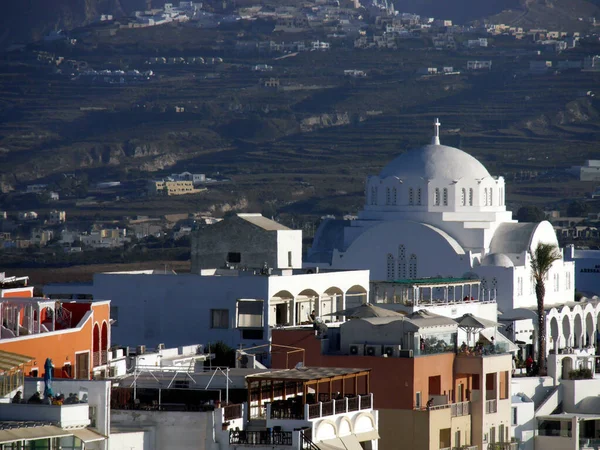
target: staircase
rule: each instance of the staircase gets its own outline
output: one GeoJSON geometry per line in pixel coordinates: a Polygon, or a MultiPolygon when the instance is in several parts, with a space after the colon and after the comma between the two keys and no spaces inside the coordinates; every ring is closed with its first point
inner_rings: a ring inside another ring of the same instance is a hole
{"type": "Polygon", "coordinates": [[[558,408],[562,402],[563,398],[561,386],[559,384],[553,388],[535,411],[535,416],[544,415],[549,415],[555,412],[558,408]]]}

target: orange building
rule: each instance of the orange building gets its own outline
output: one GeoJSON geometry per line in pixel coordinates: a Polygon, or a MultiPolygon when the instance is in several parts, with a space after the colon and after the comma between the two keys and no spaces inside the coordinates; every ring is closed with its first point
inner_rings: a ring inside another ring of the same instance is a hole
{"type": "Polygon", "coordinates": [[[107,368],[107,352],[110,347],[110,301],[72,300],[59,300],[18,296],[12,291],[0,298],[0,321],[1,325],[0,350],[29,356],[34,358],[27,376],[42,376],[44,372],[44,364],[47,358],[51,358],[55,367],[53,375],[57,378],[71,378],[88,379],[92,376],[102,374],[107,368]]]}
{"type": "MultiPolygon", "coordinates": [[[[379,410],[380,418],[379,431],[381,438],[379,445],[380,450],[398,449],[400,435],[405,448],[428,450],[451,448],[466,448],[470,450],[486,450],[493,447],[504,450],[515,449],[517,444],[510,441],[511,410],[510,385],[511,355],[505,352],[489,353],[465,353],[456,349],[437,353],[425,354],[416,349],[405,354],[386,355],[385,352],[370,356],[363,353],[352,355],[339,348],[332,351],[328,339],[316,335],[313,329],[298,328],[292,329],[272,330],[273,351],[271,356],[272,368],[294,367],[298,362],[308,366],[331,367],[362,367],[371,368],[371,391],[374,395],[374,407],[379,410]]],[[[375,336],[363,335],[360,342],[374,340],[375,336]]]]}

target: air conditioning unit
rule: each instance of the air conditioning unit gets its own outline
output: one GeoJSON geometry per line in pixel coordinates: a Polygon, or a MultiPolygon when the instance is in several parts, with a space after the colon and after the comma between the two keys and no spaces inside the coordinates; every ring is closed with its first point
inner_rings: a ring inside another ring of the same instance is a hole
{"type": "Polygon", "coordinates": [[[397,344],[393,344],[395,345],[385,345],[384,348],[383,353],[389,357],[399,357],[399,356],[401,349],[401,345],[397,344]]]}
{"type": "Polygon", "coordinates": [[[382,345],[367,345],[365,349],[365,354],[368,356],[382,356],[382,345]]]}
{"type": "Polygon", "coordinates": [[[349,347],[349,353],[350,355],[359,356],[364,356],[365,354],[365,345],[363,344],[351,344],[349,347]]]}
{"type": "Polygon", "coordinates": [[[403,349],[405,350],[400,349],[399,352],[399,357],[404,358],[413,358],[413,350],[411,349],[403,349]]]}

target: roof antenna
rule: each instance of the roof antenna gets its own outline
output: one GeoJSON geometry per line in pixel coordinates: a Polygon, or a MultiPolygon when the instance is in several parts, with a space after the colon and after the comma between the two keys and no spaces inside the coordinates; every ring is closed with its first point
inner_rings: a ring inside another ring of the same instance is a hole
{"type": "Polygon", "coordinates": [[[439,132],[441,123],[439,122],[439,118],[436,118],[434,125],[435,129],[435,133],[433,138],[432,139],[432,145],[440,145],[440,143],[439,132]]]}

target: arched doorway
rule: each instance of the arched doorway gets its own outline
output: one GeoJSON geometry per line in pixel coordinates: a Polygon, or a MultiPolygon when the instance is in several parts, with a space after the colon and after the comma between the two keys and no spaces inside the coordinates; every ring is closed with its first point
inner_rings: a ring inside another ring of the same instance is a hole
{"type": "Polygon", "coordinates": [[[560,345],[559,338],[560,338],[559,331],[558,321],[556,317],[553,317],[550,322],[550,335],[552,343],[552,348],[556,350],[559,348],[559,343],[560,345]]]}
{"type": "Polygon", "coordinates": [[[566,314],[563,318],[562,323],[562,329],[564,341],[563,348],[568,347],[571,345],[571,328],[568,316],[566,314]]]}
{"type": "Polygon", "coordinates": [[[327,315],[327,312],[332,312],[331,313],[345,309],[345,304],[343,292],[340,288],[332,286],[326,290],[324,294],[321,298],[321,314],[325,322],[330,321],[338,321],[342,319],[340,317],[332,316],[327,315]],[[326,310],[330,309],[330,311],[326,310]]]}
{"type": "Polygon", "coordinates": [[[269,326],[283,326],[292,325],[294,315],[292,314],[294,302],[294,296],[289,291],[283,290],[272,295],[269,304],[269,326]]]}
{"type": "Polygon", "coordinates": [[[565,379],[569,379],[569,372],[573,370],[573,363],[571,358],[570,357],[566,357],[561,360],[562,365],[562,378],[565,379]]]}
{"type": "Polygon", "coordinates": [[[573,340],[575,348],[581,348],[583,345],[583,323],[581,314],[576,314],[574,318],[574,327],[573,340]]]}
{"type": "Polygon", "coordinates": [[[96,322],[93,329],[93,366],[95,367],[100,365],[100,351],[101,347],[100,338],[100,328],[96,322]]]}
{"type": "Polygon", "coordinates": [[[593,316],[591,312],[588,312],[586,316],[585,325],[586,330],[585,335],[585,346],[588,347],[595,344],[595,330],[594,325],[593,316]]]}
{"type": "Polygon", "coordinates": [[[103,321],[101,332],[101,363],[102,365],[107,364],[107,353],[109,348],[108,331],[107,323],[103,321]]]}
{"type": "Polygon", "coordinates": [[[345,296],[346,294],[346,309],[347,309],[365,304],[367,303],[367,290],[362,286],[358,285],[354,285],[347,290],[345,296]]]}
{"type": "Polygon", "coordinates": [[[305,289],[298,294],[295,300],[296,306],[295,310],[296,318],[296,323],[307,322],[311,320],[310,315],[314,309],[316,316],[321,316],[322,312],[320,302],[320,297],[318,293],[311,289],[305,289]]]}

